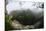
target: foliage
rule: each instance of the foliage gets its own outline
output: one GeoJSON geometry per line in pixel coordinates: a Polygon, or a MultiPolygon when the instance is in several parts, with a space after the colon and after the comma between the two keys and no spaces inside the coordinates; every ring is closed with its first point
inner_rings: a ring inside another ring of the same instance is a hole
{"type": "Polygon", "coordinates": [[[6,12],[5,14],[5,31],[7,31],[13,27],[9,26],[11,25],[11,23],[12,19],[11,21],[12,16],[9,16],[6,12]]]}

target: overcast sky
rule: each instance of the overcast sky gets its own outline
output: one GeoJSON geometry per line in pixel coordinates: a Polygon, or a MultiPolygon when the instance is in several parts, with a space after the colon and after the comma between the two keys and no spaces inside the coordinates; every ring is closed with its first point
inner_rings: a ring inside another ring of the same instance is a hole
{"type": "Polygon", "coordinates": [[[6,8],[8,12],[9,13],[14,10],[18,10],[27,9],[31,9],[32,10],[33,9],[37,10],[37,5],[38,7],[39,5],[39,4],[38,0],[37,1],[31,0],[8,0],[8,4],[7,4],[6,8]],[[35,8],[36,8],[36,9],[35,9],[35,8]]]}

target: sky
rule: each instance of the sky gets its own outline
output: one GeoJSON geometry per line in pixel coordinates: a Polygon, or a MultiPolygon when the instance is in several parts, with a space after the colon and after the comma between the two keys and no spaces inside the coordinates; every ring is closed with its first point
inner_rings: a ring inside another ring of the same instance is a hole
{"type": "Polygon", "coordinates": [[[26,9],[30,9],[34,12],[40,12],[38,11],[43,9],[39,9],[36,7],[40,5],[39,4],[38,0],[37,1],[31,0],[8,0],[8,4],[6,6],[6,10],[8,11],[8,15],[11,11],[15,10],[19,10],[26,9]],[[34,7],[34,5],[35,5],[35,6],[34,7]],[[35,10],[34,11],[34,9],[35,9],[35,10]],[[38,10],[37,11],[37,9],[38,9],[38,10]]]}

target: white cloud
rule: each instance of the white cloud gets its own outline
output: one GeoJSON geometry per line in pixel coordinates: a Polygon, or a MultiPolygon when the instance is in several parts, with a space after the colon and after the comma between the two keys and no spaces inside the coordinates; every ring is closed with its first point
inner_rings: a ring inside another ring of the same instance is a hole
{"type": "MultiPolygon", "coordinates": [[[[32,11],[34,11],[34,12],[36,11],[37,13],[40,10],[36,7],[39,6],[39,2],[34,2],[34,3],[30,1],[25,0],[25,3],[24,0],[19,0],[19,1],[18,0],[9,0],[9,2],[8,5],[6,6],[6,9],[7,9],[9,15],[10,12],[14,10],[31,9],[32,11]],[[32,5],[35,4],[35,6],[32,5]],[[20,2],[21,1],[21,3],[20,2]],[[37,10],[38,9],[38,11],[37,10]],[[35,10],[34,9],[35,9],[35,10]]],[[[41,10],[41,9],[40,9],[41,10]]]]}

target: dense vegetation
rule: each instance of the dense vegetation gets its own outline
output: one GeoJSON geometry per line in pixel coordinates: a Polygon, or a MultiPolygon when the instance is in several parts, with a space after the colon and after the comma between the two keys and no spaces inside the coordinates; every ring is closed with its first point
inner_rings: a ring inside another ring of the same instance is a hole
{"type": "MultiPolygon", "coordinates": [[[[36,14],[32,15],[34,14],[30,11],[32,10],[27,9],[28,10],[14,10],[9,14],[11,15],[8,14],[6,10],[5,11],[5,29],[6,31],[11,30],[17,29],[17,28],[13,28],[11,25],[11,23],[15,20],[19,22],[21,24],[22,24],[22,28],[18,28],[19,29],[34,29],[39,28],[43,28],[44,24],[44,20],[43,22],[44,18],[43,20],[44,17],[42,15],[39,19],[38,16],[36,19],[34,15],[36,14]],[[25,28],[25,27],[26,27],[27,28],[25,28]]],[[[38,6],[38,8],[42,8],[43,10],[44,6],[44,2],[41,6],[38,6]]],[[[6,5],[9,3],[5,0],[6,1],[6,5]]],[[[35,2],[34,5],[35,7],[35,2]]],[[[21,27],[21,25],[19,26],[21,27]]],[[[10,2],[10,1],[9,0],[9,2],[10,2]]],[[[14,25],[13,24],[13,26],[14,26],[14,25]]]]}
{"type": "MultiPolygon", "coordinates": [[[[15,20],[19,21],[20,23],[21,24],[27,26],[25,25],[29,25],[28,29],[31,28],[31,25],[33,25],[35,29],[36,28],[43,28],[43,15],[41,18],[37,19],[35,18],[29,9],[26,11],[22,10],[24,11],[19,10],[21,11],[13,11],[9,16],[6,12],[5,15],[5,24],[6,30],[9,30],[16,29],[11,26],[11,22],[15,20]],[[13,13],[13,14],[12,15],[12,13],[13,13]],[[10,16],[11,15],[13,16],[10,16]],[[39,26],[39,24],[40,24],[40,25],[39,26]]],[[[32,28],[33,28],[33,27],[32,27],[32,28]]]]}

